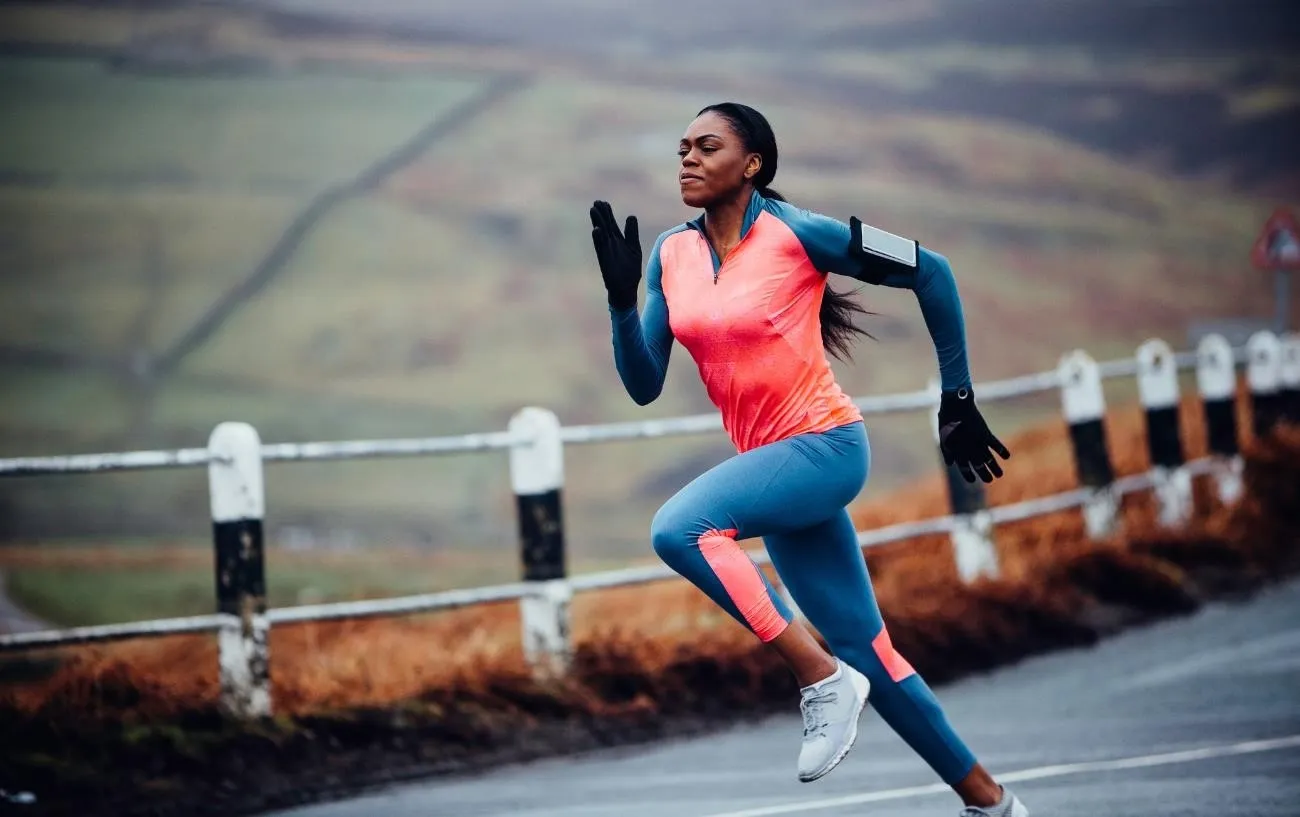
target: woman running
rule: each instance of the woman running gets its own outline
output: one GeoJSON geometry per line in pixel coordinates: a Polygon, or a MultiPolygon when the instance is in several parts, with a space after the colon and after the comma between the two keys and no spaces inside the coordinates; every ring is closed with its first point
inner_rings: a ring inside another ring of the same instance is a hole
{"type": "Polygon", "coordinates": [[[1010,457],[975,406],[967,359],[963,312],[951,268],[944,257],[851,217],[849,224],[790,205],[770,188],[779,162],[776,139],[765,117],[749,106],[726,102],[702,109],[681,138],[679,180],[683,203],[704,210],[700,217],[663,232],[655,241],[645,268],[647,296],[643,315],[637,311],[642,255],[636,216],[629,216],[621,231],[609,204],[597,200],[591,209],[593,243],[607,292],[616,367],[628,394],[641,406],[660,395],[674,340],[688,351],[738,453],[687,484],[657,511],[650,529],[656,554],[785,660],[800,686],[804,729],[797,777],[807,783],[828,774],[843,758],[856,740],[858,719],[867,701],[964,802],[963,817],[1027,817],[1028,811],[1012,792],[996,783],[953,729],[928,685],[889,642],[847,505],[860,493],[869,472],[869,446],[862,415],[835,380],[825,351],[844,357],[856,328],[850,315],[861,308],[827,287],[828,272],[876,285],[913,289],[935,346],[942,387],[939,415],[941,451],[968,481],[989,482],[1003,474],[992,452],[1010,457]],[[826,639],[829,654],[794,615],[737,541],[761,536],[780,578],[811,625],[826,639]]]}

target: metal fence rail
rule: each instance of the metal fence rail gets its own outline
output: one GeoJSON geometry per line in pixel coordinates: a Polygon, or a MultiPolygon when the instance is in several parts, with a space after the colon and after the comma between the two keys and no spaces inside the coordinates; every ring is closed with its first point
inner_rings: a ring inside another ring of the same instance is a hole
{"type": "Polygon", "coordinates": [[[262,446],[261,456],[264,461],[319,461],[362,458],[443,455],[505,450],[528,443],[529,439],[507,432],[491,432],[442,437],[374,440],[360,440],[336,442],[286,443],[262,446]]]}
{"type": "MultiPolygon", "coordinates": [[[[527,658],[539,673],[565,672],[570,652],[569,604],[573,594],[681,578],[664,563],[569,576],[564,568],[564,531],[560,512],[564,445],[720,432],[723,428],[719,414],[606,424],[562,426],[552,412],[532,407],[517,412],[506,431],[425,438],[262,444],[255,429],[243,423],[220,423],[206,448],[0,459],[0,475],[19,476],[202,466],[208,467],[218,576],[217,613],[209,615],[0,636],[0,652],[170,635],[218,633],[224,706],[240,716],[260,716],[269,713],[267,631],[274,625],[425,613],[487,603],[518,602],[527,658]],[[264,586],[262,523],[264,516],[263,463],[476,453],[507,451],[512,488],[516,496],[524,576],[521,582],[391,598],[268,609],[254,588],[264,586]]],[[[999,574],[992,533],[995,526],[1081,508],[1089,537],[1113,535],[1121,498],[1135,492],[1153,490],[1161,524],[1181,525],[1191,512],[1193,477],[1214,476],[1220,501],[1232,502],[1241,494],[1241,469],[1234,403],[1238,393],[1237,364],[1245,363],[1253,432],[1263,434],[1282,418],[1300,416],[1300,337],[1259,332],[1237,350],[1219,336],[1205,337],[1195,351],[1177,353],[1157,339],[1143,344],[1134,357],[1097,363],[1081,350],[1064,355],[1057,369],[974,384],[982,404],[1056,390],[1066,419],[1079,488],[990,508],[980,484],[969,485],[947,469],[950,514],[858,532],[858,543],[866,549],[929,535],[948,535],[963,580],[999,574]],[[1150,470],[1116,478],[1106,449],[1104,380],[1136,376],[1145,417],[1150,470]],[[1209,457],[1185,460],[1176,413],[1179,372],[1194,368],[1211,444],[1209,457]]],[[[932,381],[925,390],[855,399],[864,416],[936,409],[939,387],[932,381]]],[[[749,552],[756,565],[771,564],[762,549],[749,552]]]]}
{"type": "Polygon", "coordinates": [[[0,636],[0,649],[10,651],[54,646],[61,647],[141,637],[178,635],[216,632],[223,627],[238,626],[240,622],[238,617],[222,614],[211,614],[199,616],[184,617],[115,624],[76,627],[58,630],[11,634],[0,636]]]}
{"type": "Polygon", "coordinates": [[[91,473],[107,471],[156,469],[190,467],[205,465],[212,459],[208,448],[189,448],[170,451],[163,450],[73,455],[69,456],[10,458],[0,461],[0,475],[28,476],[67,473],[91,473]]]}
{"type": "MultiPolygon", "coordinates": [[[[294,462],[459,454],[509,450],[530,443],[529,436],[504,431],[430,437],[398,439],[362,439],[346,441],[268,444],[261,447],[261,459],[266,462],[294,462]]],[[[186,449],[0,459],[0,476],[29,476],[51,474],[194,467],[207,465],[214,459],[209,448],[186,449]]],[[[723,430],[720,414],[713,413],[662,419],[564,426],[559,433],[563,444],[585,444],[713,433],[723,430]]],[[[982,403],[996,402],[1060,389],[1063,373],[1056,369],[974,384],[978,400],[982,403]]],[[[855,398],[854,404],[867,416],[914,412],[938,406],[938,387],[923,390],[855,398]]],[[[1135,376],[1138,364],[1135,358],[1123,358],[1096,363],[1102,380],[1135,376]]],[[[1182,352],[1173,356],[1178,370],[1194,369],[1197,362],[1196,352],[1182,352]]],[[[1245,361],[1246,348],[1231,349],[1235,363],[1245,361]]]]}

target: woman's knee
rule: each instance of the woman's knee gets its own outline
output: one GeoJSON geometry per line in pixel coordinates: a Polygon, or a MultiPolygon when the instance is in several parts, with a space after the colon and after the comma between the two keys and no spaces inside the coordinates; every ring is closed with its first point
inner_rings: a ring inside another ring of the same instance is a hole
{"type": "Polygon", "coordinates": [[[665,562],[674,567],[693,564],[692,559],[700,557],[703,543],[715,535],[732,536],[736,532],[732,530],[719,530],[711,523],[706,515],[686,504],[671,500],[662,506],[652,519],[650,536],[653,548],[658,556],[665,562]]]}
{"type": "Polygon", "coordinates": [[[671,566],[680,564],[687,550],[692,544],[679,513],[675,512],[669,504],[662,506],[652,519],[650,535],[652,547],[661,560],[671,566]]]}

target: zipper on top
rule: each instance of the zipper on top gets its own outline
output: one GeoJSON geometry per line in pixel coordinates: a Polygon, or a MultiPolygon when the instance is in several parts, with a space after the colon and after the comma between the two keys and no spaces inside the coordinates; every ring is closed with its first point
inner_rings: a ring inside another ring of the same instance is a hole
{"type": "MultiPolygon", "coordinates": [[[[756,191],[752,195],[741,230],[740,239],[730,252],[734,252],[745,241],[762,210],[761,203],[763,199],[762,195],[756,191]]],[[[708,236],[703,224],[703,216],[688,222],[689,226],[697,231],[708,247],[714,267],[713,276],[713,284],[717,285],[723,260],[719,258],[708,236]]]]}

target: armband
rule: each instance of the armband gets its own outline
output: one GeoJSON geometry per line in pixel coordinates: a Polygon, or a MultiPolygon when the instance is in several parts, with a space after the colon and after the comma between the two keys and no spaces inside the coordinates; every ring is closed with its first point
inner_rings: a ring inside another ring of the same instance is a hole
{"type": "Polygon", "coordinates": [[[854,277],[872,284],[881,284],[889,276],[904,275],[910,281],[916,276],[919,252],[919,242],[865,224],[855,216],[850,218],[850,236],[849,256],[859,261],[859,272],[854,277]]]}

